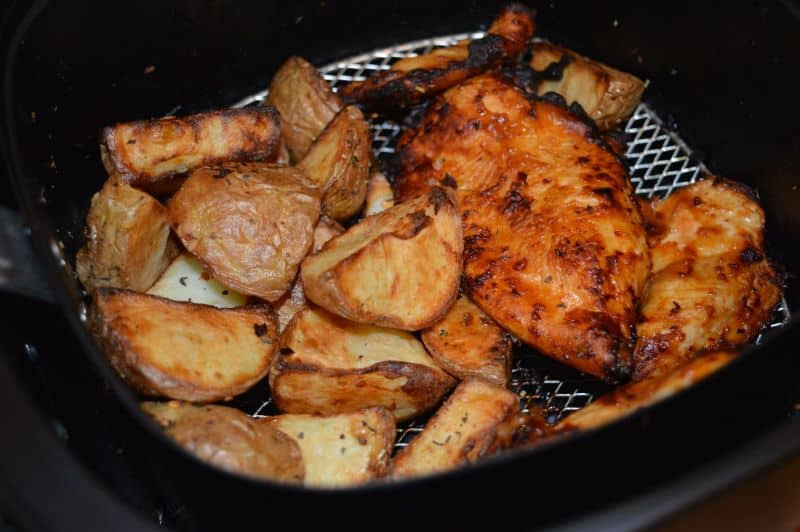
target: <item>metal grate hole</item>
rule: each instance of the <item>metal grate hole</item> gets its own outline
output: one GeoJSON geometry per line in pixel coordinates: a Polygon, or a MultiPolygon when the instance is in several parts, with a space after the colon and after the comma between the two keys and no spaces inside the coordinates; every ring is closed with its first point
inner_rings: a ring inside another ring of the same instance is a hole
{"type": "MultiPolygon", "coordinates": [[[[678,188],[691,184],[710,173],[703,164],[694,160],[690,149],[677,134],[667,129],[662,121],[646,103],[640,103],[624,127],[628,143],[625,155],[636,193],[644,197],[665,197],[678,188]]],[[[527,412],[534,408],[545,413],[549,422],[555,422],[587,405],[596,397],[608,391],[610,387],[596,379],[562,366],[527,348],[516,349],[510,387],[519,396],[522,409],[527,412]]],[[[432,47],[449,45],[466,38],[480,38],[484,33],[477,32],[423,40],[390,47],[347,59],[321,67],[320,72],[335,89],[352,80],[360,80],[377,70],[388,69],[392,63],[402,58],[427,53],[432,47]]],[[[269,397],[267,382],[256,386],[242,398],[237,398],[235,405],[257,416],[279,414],[269,397]]],[[[372,120],[373,151],[377,157],[383,158],[393,153],[394,143],[401,130],[395,122],[372,120]]],[[[395,450],[405,447],[424,427],[425,417],[398,426],[395,450]]],[[[788,321],[790,312],[784,299],[773,317],[767,330],[780,327],[788,321]]],[[[239,102],[233,107],[241,107],[263,100],[267,93],[263,91],[239,102]]],[[[763,334],[756,339],[756,345],[762,341],[763,334]]]]}

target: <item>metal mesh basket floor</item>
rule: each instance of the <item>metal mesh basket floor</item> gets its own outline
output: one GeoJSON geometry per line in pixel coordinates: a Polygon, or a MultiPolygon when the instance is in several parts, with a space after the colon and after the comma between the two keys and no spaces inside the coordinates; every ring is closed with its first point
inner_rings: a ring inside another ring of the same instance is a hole
{"type": "MultiPolygon", "coordinates": [[[[669,130],[655,112],[645,103],[640,103],[623,128],[627,138],[627,150],[625,154],[636,193],[642,197],[666,196],[676,189],[691,184],[710,173],[703,163],[693,158],[691,150],[675,132],[669,130]]],[[[534,408],[544,412],[550,422],[554,422],[590,403],[595,397],[609,390],[608,386],[597,379],[562,366],[528,348],[516,348],[510,388],[518,394],[523,412],[534,408]]],[[[374,51],[335,62],[320,68],[321,73],[334,89],[353,80],[362,80],[374,71],[389,69],[392,63],[402,58],[424,54],[436,47],[449,45],[466,38],[480,38],[484,33],[476,32],[439,37],[406,43],[374,51]]],[[[377,158],[383,159],[394,153],[394,143],[400,132],[400,125],[374,116],[370,123],[373,136],[373,150],[377,158]]],[[[273,415],[278,413],[268,396],[267,385],[261,384],[237,400],[236,405],[256,416],[273,415]]],[[[417,419],[399,427],[395,448],[404,447],[423,428],[425,419],[417,419]]],[[[769,324],[769,328],[781,327],[789,319],[789,308],[784,299],[769,324]]],[[[235,107],[249,105],[262,100],[267,95],[265,91],[241,100],[235,107]]],[[[760,335],[755,343],[762,341],[760,335]]]]}

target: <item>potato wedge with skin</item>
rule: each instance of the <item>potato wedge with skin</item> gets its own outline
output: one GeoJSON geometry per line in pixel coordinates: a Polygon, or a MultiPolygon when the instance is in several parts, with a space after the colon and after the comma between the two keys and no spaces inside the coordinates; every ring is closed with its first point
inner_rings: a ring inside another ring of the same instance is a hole
{"type": "Polygon", "coordinates": [[[600,129],[607,130],[616,127],[631,114],[640,101],[646,85],[641,79],[580,55],[566,48],[545,42],[535,42],[532,48],[533,53],[530,65],[534,70],[543,71],[552,64],[561,61],[564,56],[568,56],[568,61],[562,72],[561,78],[557,80],[546,79],[539,83],[536,92],[540,95],[550,92],[555,92],[563,96],[567,104],[575,102],[579,103],[600,129]]]}
{"type": "Polygon", "coordinates": [[[99,288],[90,307],[88,325],[107,357],[123,379],[142,394],[196,402],[209,402],[229,399],[244,392],[266,375],[277,346],[277,321],[271,307],[267,304],[225,309],[175,301],[126,290],[99,288]]]}
{"type": "Polygon", "coordinates": [[[391,413],[383,407],[369,407],[350,413],[331,416],[317,416],[297,414],[285,414],[264,419],[268,424],[291,437],[300,448],[305,466],[305,484],[331,487],[356,485],[388,474],[393,444],[395,439],[395,420],[391,413]]]}
{"type": "Polygon", "coordinates": [[[319,217],[320,202],[318,193],[307,185],[302,174],[292,168],[258,163],[233,163],[212,167],[205,167],[194,171],[168,204],[170,224],[188,251],[200,259],[215,279],[239,292],[275,302],[289,289],[296,275],[299,264],[311,248],[314,228],[319,217]]]}
{"type": "Polygon", "coordinates": [[[175,190],[180,183],[168,179],[201,166],[234,161],[257,161],[269,159],[277,147],[280,133],[279,115],[274,108],[265,106],[216,111],[177,118],[173,117],[124,123],[104,128],[101,139],[101,156],[104,165],[109,174],[119,173],[125,181],[138,188],[154,191],[154,186],[158,193],[175,190]]]}
{"type": "Polygon", "coordinates": [[[307,298],[329,311],[354,321],[407,330],[417,330],[430,326],[443,317],[457,296],[462,268],[463,234],[460,215],[452,193],[436,186],[428,193],[363,220],[329,242],[320,253],[307,257],[301,265],[301,277],[307,298]]]}
{"type": "Polygon", "coordinates": [[[242,306],[247,303],[247,297],[223,285],[211,277],[199,260],[187,252],[183,252],[174,259],[152,287],[145,293],[177,301],[215,306],[219,308],[230,308],[242,306]]]}
{"type": "MultiPolygon", "coordinates": [[[[289,291],[274,303],[279,323],[279,332],[282,333],[293,317],[307,306],[302,283],[298,275],[289,291]]],[[[313,237],[312,253],[318,252],[330,239],[343,233],[345,229],[335,221],[323,215],[318,222],[314,230],[313,237]]]]}
{"type": "Polygon", "coordinates": [[[344,413],[368,406],[383,406],[390,410],[398,421],[407,420],[434,406],[455,383],[454,379],[435,364],[418,340],[407,332],[351,322],[313,306],[298,313],[281,336],[280,350],[270,370],[269,382],[274,402],[281,411],[289,413],[330,415],[344,413]]]}
{"type": "Polygon", "coordinates": [[[309,177],[322,191],[322,212],[334,219],[340,221],[346,220],[360,211],[366,196],[367,182],[371,161],[371,136],[369,127],[361,111],[356,106],[349,106],[340,111],[314,142],[302,160],[297,164],[297,168],[309,177]]]}
{"type": "Polygon", "coordinates": [[[76,256],[76,269],[79,278],[89,292],[100,286],[127,288],[139,291],[148,290],[178,252],[177,244],[171,236],[166,208],[154,198],[143,192],[133,188],[118,177],[110,177],[100,191],[93,196],[86,223],[87,240],[76,256]]]}
{"type": "Polygon", "coordinates": [[[522,426],[524,418],[520,416],[517,396],[509,391],[480,379],[467,379],[461,383],[425,426],[422,432],[405,448],[398,453],[393,462],[393,477],[417,476],[447,470],[468,462],[473,462],[504,448],[511,447],[515,440],[515,434],[522,426]]]}
{"type": "Polygon", "coordinates": [[[367,183],[367,189],[364,209],[363,213],[365,217],[380,213],[394,205],[394,194],[391,185],[384,174],[380,172],[373,172],[367,183]]]}
{"type": "Polygon", "coordinates": [[[281,116],[281,135],[285,141],[292,160],[299,161],[307,152],[312,143],[320,134],[332,119],[344,106],[339,96],[332,91],[329,85],[312,65],[302,58],[293,55],[277,71],[269,86],[269,90],[265,103],[276,108],[281,116]]]}
{"type": "Polygon", "coordinates": [[[214,405],[196,406],[175,401],[161,403],[155,402],[145,402],[141,404],[142,409],[151,416],[164,428],[165,432],[181,446],[202,460],[226,470],[261,478],[280,481],[303,482],[305,466],[300,448],[294,440],[282,431],[260,420],[254,419],[242,412],[233,408],[214,405]]]}
{"type": "Polygon", "coordinates": [[[500,386],[506,386],[510,378],[511,370],[511,340],[506,332],[467,297],[462,295],[450,309],[443,319],[429,328],[422,331],[421,338],[431,356],[449,373],[460,379],[471,377],[481,378],[500,386]]]}

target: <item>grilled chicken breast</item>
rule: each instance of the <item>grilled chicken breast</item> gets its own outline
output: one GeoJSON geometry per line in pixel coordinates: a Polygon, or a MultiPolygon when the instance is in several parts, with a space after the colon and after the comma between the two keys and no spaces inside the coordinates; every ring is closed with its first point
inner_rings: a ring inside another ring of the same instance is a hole
{"type": "Polygon", "coordinates": [[[638,337],[635,352],[635,379],[662,374],[693,358],[701,351],[735,347],[753,339],[761,329],[781,297],[781,279],[766,259],[764,251],[764,213],[745,185],[719,178],[708,178],[677,191],[666,199],[653,202],[648,212],[653,271],[641,303],[641,315],[637,328],[638,337]]]}
{"type": "Polygon", "coordinates": [[[425,55],[406,58],[395,63],[389,70],[379,71],[363,81],[350,83],[341,89],[340,94],[346,103],[359,103],[367,107],[386,107],[415,103],[455,85],[468,78],[479,74],[504,62],[512,61],[524,51],[534,32],[534,12],[521,4],[513,4],[504,8],[492,24],[484,37],[473,41],[465,40],[453,46],[436,49],[425,55]]]}
{"type": "Polygon", "coordinates": [[[558,104],[542,99],[528,99],[520,90],[491,73],[471,79],[445,92],[431,107],[417,129],[405,133],[398,144],[398,154],[394,163],[397,193],[401,201],[417,195],[440,183],[455,187],[461,209],[465,239],[465,286],[471,298],[498,323],[542,352],[573,367],[611,381],[624,380],[630,373],[636,306],[650,269],[644,224],[624,165],[595,135],[591,126],[558,104]]]}

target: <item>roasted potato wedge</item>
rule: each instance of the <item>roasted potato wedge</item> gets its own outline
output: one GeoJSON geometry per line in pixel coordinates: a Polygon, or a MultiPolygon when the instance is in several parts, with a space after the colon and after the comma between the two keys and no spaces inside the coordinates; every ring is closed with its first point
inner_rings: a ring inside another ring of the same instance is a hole
{"type": "Polygon", "coordinates": [[[313,306],[298,313],[281,336],[281,348],[272,365],[269,380],[273,398],[279,409],[288,413],[333,415],[369,406],[383,406],[390,410],[398,421],[407,420],[434,406],[455,383],[454,379],[435,364],[418,340],[406,332],[350,322],[313,306]]]}
{"type": "Polygon", "coordinates": [[[304,157],[297,163],[297,168],[308,176],[322,191],[322,212],[336,220],[343,221],[359,212],[365,200],[367,187],[367,179],[371,163],[371,134],[367,123],[361,111],[356,106],[348,106],[338,113],[326,128],[313,143],[304,157]]]}
{"type": "Polygon", "coordinates": [[[214,306],[220,308],[230,308],[245,305],[248,297],[223,285],[211,277],[199,260],[187,252],[183,252],[174,259],[156,282],[146,293],[173,300],[214,306]]]}
{"type": "Polygon", "coordinates": [[[217,280],[235,290],[273,302],[279,299],[291,286],[301,261],[311,248],[314,228],[320,215],[320,200],[317,192],[307,184],[302,174],[291,168],[258,163],[232,163],[214,167],[205,167],[194,171],[167,205],[170,223],[187,250],[199,258],[217,280]]]}
{"type": "Polygon", "coordinates": [[[110,175],[118,174],[133,186],[160,193],[174,190],[180,183],[168,178],[202,166],[225,162],[266,160],[272,155],[278,144],[280,129],[278,114],[274,108],[264,106],[208,112],[179,118],[173,117],[124,123],[104,128],[101,139],[101,155],[104,166],[110,175]]]}
{"type": "Polygon", "coordinates": [[[300,448],[305,466],[305,481],[307,485],[329,486],[333,487],[360,484],[372,479],[382,477],[388,473],[392,448],[395,437],[395,420],[391,413],[383,407],[368,407],[355,412],[331,416],[317,416],[298,414],[287,414],[271,417],[264,420],[271,426],[291,437],[300,448]]]}
{"type": "Polygon", "coordinates": [[[267,374],[277,345],[277,321],[271,307],[267,304],[227,309],[174,301],[132,291],[109,288],[98,288],[89,312],[89,327],[117,371],[132,387],[145,395],[199,402],[226,400],[244,392],[267,374]]]}
{"type": "Polygon", "coordinates": [[[522,425],[524,418],[520,416],[517,396],[504,388],[491,384],[481,379],[467,379],[458,385],[453,393],[428,422],[422,432],[405,448],[398,453],[393,462],[393,476],[398,477],[414,476],[443,471],[476,460],[512,445],[515,440],[515,433],[522,425]]]}
{"type": "Polygon", "coordinates": [[[312,143],[320,134],[332,119],[344,106],[339,96],[332,91],[329,85],[312,65],[302,58],[293,55],[278,70],[270,83],[266,103],[276,108],[281,116],[281,133],[293,161],[298,161],[304,157],[312,143]]]}
{"type": "Polygon", "coordinates": [[[421,333],[421,338],[429,352],[436,362],[449,373],[460,379],[471,377],[481,378],[500,386],[506,386],[510,378],[511,368],[511,339],[505,331],[466,296],[461,296],[450,309],[443,319],[421,333]]]}
{"type": "Polygon", "coordinates": [[[430,326],[442,318],[457,297],[462,266],[463,236],[460,214],[451,193],[436,186],[428,193],[363,220],[329,242],[320,253],[308,257],[302,262],[301,277],[307,298],[330,311],[354,321],[407,330],[417,330],[430,326]]]}
{"type": "Polygon", "coordinates": [[[295,440],[280,430],[261,420],[254,419],[240,411],[229,407],[213,405],[198,406],[174,401],[160,403],[147,401],[141,404],[142,409],[156,420],[169,436],[188,451],[204,461],[227,470],[256,477],[280,481],[303,482],[305,467],[301,450],[295,440]]]}
{"type": "Polygon", "coordinates": [[[363,213],[365,217],[380,213],[394,205],[394,196],[391,185],[384,174],[380,172],[375,172],[371,174],[367,183],[367,189],[364,209],[363,213]]]}
{"type": "Polygon", "coordinates": [[[632,113],[640,101],[646,85],[641,79],[580,55],[568,49],[545,42],[535,42],[532,48],[533,53],[530,65],[534,70],[542,71],[566,58],[562,63],[561,75],[560,79],[545,79],[538,84],[537,91],[539,95],[551,92],[559,93],[569,105],[576,101],[594,121],[600,129],[606,130],[615,128],[632,113]]]}
{"type": "Polygon", "coordinates": [[[178,252],[177,244],[171,236],[166,208],[154,198],[143,192],[133,188],[118,177],[110,177],[100,191],[93,196],[86,223],[87,241],[76,255],[76,269],[79,278],[89,292],[100,286],[127,288],[138,291],[145,291],[152,285],[178,252]]]}
{"type": "MultiPolygon", "coordinates": [[[[289,291],[280,298],[275,304],[275,309],[278,317],[279,325],[279,332],[282,333],[295,314],[306,308],[306,300],[303,288],[302,283],[298,276],[289,291]]],[[[343,233],[345,229],[335,221],[324,215],[320,218],[314,230],[313,239],[312,252],[318,252],[330,239],[343,233]]]]}

